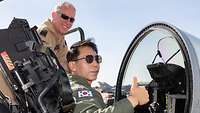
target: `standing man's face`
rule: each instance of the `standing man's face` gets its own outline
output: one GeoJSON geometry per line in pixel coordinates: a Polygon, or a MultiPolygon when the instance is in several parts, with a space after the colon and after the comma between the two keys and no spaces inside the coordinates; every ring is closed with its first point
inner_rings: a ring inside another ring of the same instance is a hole
{"type": "Polygon", "coordinates": [[[52,13],[52,20],[53,24],[55,27],[58,33],[59,32],[61,34],[63,34],[67,32],[72,26],[75,19],[75,9],[71,7],[62,6],[60,11],[59,13],[55,12],[52,13]]]}
{"type": "Polygon", "coordinates": [[[80,54],[77,59],[81,59],[82,60],[79,60],[71,62],[69,62],[73,64],[70,67],[70,68],[72,72],[72,74],[81,76],[82,77],[87,80],[89,84],[93,83],[91,82],[97,79],[97,75],[99,71],[100,67],[99,63],[96,62],[98,61],[96,61],[94,56],[93,61],[94,62],[88,63],[86,63],[88,62],[84,59],[81,58],[85,58],[88,55],[96,56],[97,54],[92,48],[88,47],[81,47],[79,48],[80,54]]]}

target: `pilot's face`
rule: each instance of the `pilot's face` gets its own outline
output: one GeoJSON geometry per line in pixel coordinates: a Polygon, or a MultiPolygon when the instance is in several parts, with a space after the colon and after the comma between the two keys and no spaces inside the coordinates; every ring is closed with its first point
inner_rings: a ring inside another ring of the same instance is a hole
{"type": "Polygon", "coordinates": [[[58,33],[63,34],[67,32],[72,26],[75,19],[74,20],[75,16],[75,9],[71,7],[62,6],[59,12],[53,12],[52,15],[52,21],[55,28],[58,33]]]}
{"type": "Polygon", "coordinates": [[[87,80],[89,84],[93,83],[91,82],[97,79],[97,75],[99,71],[100,67],[99,63],[97,63],[97,60],[96,62],[95,57],[97,54],[92,48],[88,47],[80,47],[79,50],[80,54],[77,59],[81,59],[81,60],[74,61],[73,67],[74,68],[70,70],[72,70],[72,74],[78,75],[82,77],[87,80]],[[92,62],[90,63],[87,62],[86,59],[82,59],[83,58],[84,58],[89,55],[92,55],[94,57],[92,62]]]}

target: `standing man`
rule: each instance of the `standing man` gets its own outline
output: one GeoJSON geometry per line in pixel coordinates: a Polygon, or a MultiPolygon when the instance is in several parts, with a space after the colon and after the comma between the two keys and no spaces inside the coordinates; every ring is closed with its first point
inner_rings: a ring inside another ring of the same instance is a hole
{"type": "Polygon", "coordinates": [[[68,48],[64,38],[64,34],[71,28],[75,20],[75,14],[76,10],[74,6],[71,3],[67,2],[63,2],[61,3],[56,5],[52,12],[51,13],[51,17],[43,22],[38,28],[38,32],[44,45],[48,47],[52,50],[53,50],[57,57],[60,63],[67,72],[68,70],[68,69],[65,64],[67,63],[66,59],[66,55],[68,51],[68,48]]]}
{"type": "Polygon", "coordinates": [[[72,45],[67,55],[67,59],[69,68],[69,70],[71,74],[69,77],[73,94],[75,101],[76,107],[75,105],[74,113],[132,113],[134,112],[134,108],[138,105],[142,105],[148,102],[149,100],[149,96],[147,91],[144,87],[142,88],[137,86],[137,81],[135,78],[130,91],[131,96],[128,96],[128,97],[117,102],[110,106],[106,107],[105,103],[104,103],[100,93],[91,87],[91,85],[92,81],[96,80],[98,72],[99,72],[100,64],[102,61],[102,59],[100,55],[98,55],[97,45],[89,40],[84,40],[86,41],[81,41],[72,45]]]}

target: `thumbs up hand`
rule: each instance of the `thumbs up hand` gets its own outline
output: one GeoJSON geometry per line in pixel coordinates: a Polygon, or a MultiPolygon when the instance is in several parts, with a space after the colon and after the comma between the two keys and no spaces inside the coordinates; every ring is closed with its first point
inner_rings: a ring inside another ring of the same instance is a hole
{"type": "MultiPolygon", "coordinates": [[[[148,91],[144,88],[146,87],[139,87],[137,84],[137,79],[138,78],[134,77],[132,83],[130,91],[130,96],[128,97],[129,101],[132,101],[130,102],[138,105],[142,105],[146,104],[149,100],[149,98],[148,91]]],[[[134,107],[136,106],[135,104],[134,107]]]]}

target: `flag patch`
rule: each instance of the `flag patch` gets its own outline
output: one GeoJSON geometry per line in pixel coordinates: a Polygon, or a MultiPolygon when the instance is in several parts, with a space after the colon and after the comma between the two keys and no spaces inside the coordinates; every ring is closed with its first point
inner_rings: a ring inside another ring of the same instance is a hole
{"type": "Polygon", "coordinates": [[[83,91],[78,91],[78,97],[93,97],[93,95],[91,91],[87,90],[81,90],[83,91]]]}

